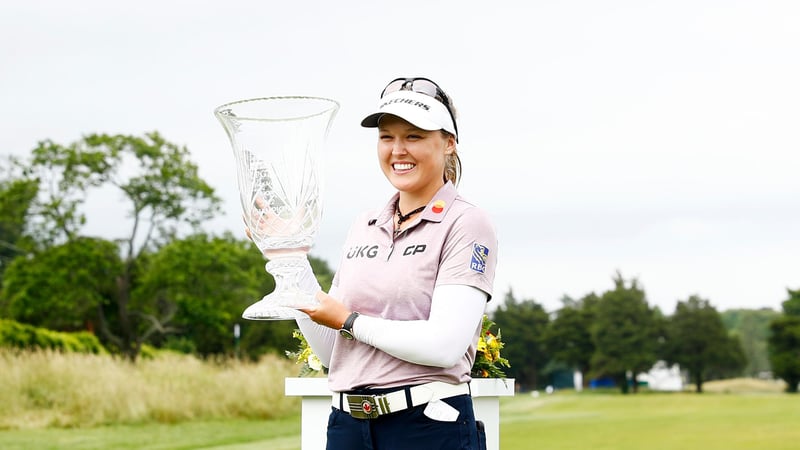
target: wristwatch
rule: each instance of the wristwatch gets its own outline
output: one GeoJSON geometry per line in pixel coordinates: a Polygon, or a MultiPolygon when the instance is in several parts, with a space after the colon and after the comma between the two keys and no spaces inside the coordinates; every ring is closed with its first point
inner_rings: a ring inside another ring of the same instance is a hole
{"type": "Polygon", "coordinates": [[[352,312],[344,322],[339,332],[344,338],[350,340],[354,339],[353,332],[353,327],[355,320],[360,314],[357,312],[352,312]]]}

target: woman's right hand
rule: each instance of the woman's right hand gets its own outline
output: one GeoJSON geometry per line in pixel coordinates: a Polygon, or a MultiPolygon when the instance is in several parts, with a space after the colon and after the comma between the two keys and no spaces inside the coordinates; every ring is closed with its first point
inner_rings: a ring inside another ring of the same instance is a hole
{"type": "Polygon", "coordinates": [[[320,305],[309,308],[299,309],[308,315],[314,322],[336,330],[340,329],[344,322],[352,312],[342,303],[321,290],[315,295],[320,305]]]}

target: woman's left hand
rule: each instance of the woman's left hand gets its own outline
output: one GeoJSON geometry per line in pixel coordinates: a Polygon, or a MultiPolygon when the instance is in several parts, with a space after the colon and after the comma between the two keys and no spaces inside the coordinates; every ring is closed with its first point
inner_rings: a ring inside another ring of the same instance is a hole
{"type": "Polygon", "coordinates": [[[319,305],[314,307],[301,309],[299,310],[305,313],[315,322],[336,330],[340,329],[345,321],[352,312],[341,302],[332,297],[323,291],[319,291],[316,295],[319,305]]]}

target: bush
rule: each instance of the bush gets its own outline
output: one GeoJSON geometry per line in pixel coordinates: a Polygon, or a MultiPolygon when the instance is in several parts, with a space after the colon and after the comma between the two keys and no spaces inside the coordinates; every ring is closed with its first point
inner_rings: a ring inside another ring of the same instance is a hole
{"type": "Polygon", "coordinates": [[[21,349],[42,349],[81,353],[102,354],[108,353],[94,334],[86,331],[76,332],[60,332],[39,328],[5,319],[0,319],[0,347],[7,347],[21,349]]]}

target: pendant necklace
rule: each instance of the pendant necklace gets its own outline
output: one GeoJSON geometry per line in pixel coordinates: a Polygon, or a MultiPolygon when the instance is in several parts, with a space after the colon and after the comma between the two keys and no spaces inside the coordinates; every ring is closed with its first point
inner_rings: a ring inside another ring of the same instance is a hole
{"type": "Polygon", "coordinates": [[[395,203],[395,208],[397,213],[398,219],[397,225],[399,226],[404,222],[410,219],[410,217],[424,210],[427,205],[420,206],[420,207],[404,215],[401,211],[399,207],[399,197],[395,203]]]}

